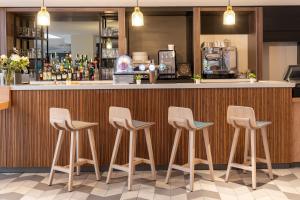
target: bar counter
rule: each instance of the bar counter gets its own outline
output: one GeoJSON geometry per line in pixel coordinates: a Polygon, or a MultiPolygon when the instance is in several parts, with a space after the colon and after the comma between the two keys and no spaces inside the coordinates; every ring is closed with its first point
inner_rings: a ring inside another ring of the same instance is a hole
{"type": "MultiPolygon", "coordinates": [[[[29,85],[17,85],[11,87],[11,107],[6,110],[0,111],[0,168],[23,168],[50,167],[58,134],[49,124],[49,107],[61,107],[69,109],[73,119],[91,122],[98,122],[99,126],[94,131],[100,166],[108,166],[111,157],[116,133],[108,121],[108,111],[110,106],[118,106],[127,107],[131,110],[133,119],[156,122],[156,124],[151,130],[151,134],[156,165],[161,166],[167,166],[169,160],[174,137],[174,130],[167,122],[168,106],[175,106],[189,107],[193,110],[195,120],[214,122],[214,126],[209,129],[213,160],[214,164],[227,164],[234,130],[226,123],[226,112],[229,105],[251,106],[255,109],[257,120],[265,120],[272,121],[272,125],[268,129],[268,137],[272,163],[291,163],[293,160],[291,156],[292,136],[291,126],[292,114],[292,88],[296,85],[292,83],[269,81],[255,83],[243,82],[207,83],[195,84],[189,83],[171,84],[114,85],[108,82],[90,82],[69,85],[61,84],[36,83],[29,85]]],[[[128,134],[125,134],[120,145],[119,154],[117,158],[117,163],[125,163],[128,159],[128,134]]],[[[176,162],[183,163],[187,161],[187,134],[183,134],[183,138],[180,144],[176,162]]],[[[206,157],[201,133],[196,135],[196,156],[206,157]]],[[[138,149],[137,156],[147,157],[147,151],[144,137],[138,136],[138,149]]],[[[61,163],[67,164],[69,156],[69,139],[62,147],[61,163]]],[[[237,151],[236,159],[242,162],[244,139],[244,134],[241,134],[239,145],[237,151]]],[[[82,141],[82,154],[87,157],[91,157],[86,137],[82,141]]],[[[258,136],[257,151],[258,156],[264,155],[262,145],[258,136]]]]}

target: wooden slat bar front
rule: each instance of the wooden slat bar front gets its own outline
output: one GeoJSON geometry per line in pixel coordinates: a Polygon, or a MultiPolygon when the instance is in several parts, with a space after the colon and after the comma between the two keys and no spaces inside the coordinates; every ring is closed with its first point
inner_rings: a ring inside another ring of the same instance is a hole
{"type": "MultiPolygon", "coordinates": [[[[49,167],[52,159],[58,133],[49,125],[49,107],[61,107],[70,109],[73,119],[99,123],[99,127],[94,130],[98,156],[101,165],[108,165],[111,157],[116,134],[114,129],[109,125],[108,118],[109,106],[120,106],[130,108],[133,118],[145,121],[151,121],[157,124],[151,129],[154,155],[156,164],[167,166],[175,134],[175,130],[167,122],[168,106],[188,107],[192,109],[197,120],[214,122],[214,126],[209,129],[213,160],[214,164],[227,164],[234,130],[226,123],[226,113],[228,105],[252,106],[255,110],[257,119],[272,120],[272,124],[268,130],[268,138],[272,163],[291,163],[291,119],[292,115],[291,108],[292,101],[291,88],[231,88],[225,89],[203,88],[195,89],[118,89],[112,90],[108,89],[92,90],[11,91],[12,107],[8,110],[0,111],[0,137],[1,141],[0,152],[0,167],[49,167]]],[[[176,163],[186,163],[188,158],[187,143],[187,134],[183,134],[183,138],[179,146],[176,163]]],[[[120,152],[117,158],[117,163],[124,164],[128,159],[128,134],[125,134],[120,146],[120,152]]],[[[196,142],[196,156],[205,158],[205,150],[203,141],[197,133],[196,142]]],[[[144,138],[139,136],[137,157],[148,157],[144,138]]],[[[60,164],[67,164],[69,147],[68,140],[64,141],[60,164]]],[[[240,139],[236,157],[238,161],[242,161],[243,151],[243,133],[240,139]]],[[[87,141],[82,141],[83,157],[91,158],[87,141]]],[[[258,158],[263,154],[262,145],[258,145],[258,158]]]]}

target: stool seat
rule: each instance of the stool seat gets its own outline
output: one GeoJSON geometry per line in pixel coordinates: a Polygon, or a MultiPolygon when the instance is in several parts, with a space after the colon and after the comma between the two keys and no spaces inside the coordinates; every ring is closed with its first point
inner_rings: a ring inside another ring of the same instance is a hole
{"type": "Polygon", "coordinates": [[[134,127],[136,130],[143,129],[150,127],[156,123],[150,122],[145,122],[136,120],[132,120],[132,123],[134,127]]]}
{"type": "Polygon", "coordinates": [[[211,126],[215,123],[211,122],[206,122],[194,121],[194,124],[197,128],[197,130],[203,129],[211,126]]]}
{"type": "Polygon", "coordinates": [[[98,123],[89,122],[79,121],[72,121],[72,124],[75,129],[79,130],[83,129],[87,129],[98,125],[98,123]]]}
{"type": "Polygon", "coordinates": [[[273,123],[269,121],[256,121],[257,128],[261,128],[269,125],[273,123]]]}

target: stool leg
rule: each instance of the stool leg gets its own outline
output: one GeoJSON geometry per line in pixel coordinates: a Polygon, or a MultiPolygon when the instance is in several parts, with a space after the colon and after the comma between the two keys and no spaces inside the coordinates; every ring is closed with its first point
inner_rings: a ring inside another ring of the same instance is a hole
{"type": "Polygon", "coordinates": [[[134,162],[133,164],[134,160],[134,141],[136,136],[136,132],[134,131],[130,131],[130,135],[129,148],[129,160],[128,177],[128,190],[130,191],[132,188],[132,180],[133,172],[134,162]]]}
{"type": "Polygon", "coordinates": [[[70,157],[69,170],[69,174],[68,191],[70,192],[72,191],[73,179],[74,168],[75,152],[75,133],[73,132],[71,132],[70,150],[70,157]]]}
{"type": "Polygon", "coordinates": [[[203,131],[205,145],[207,158],[210,172],[212,181],[214,181],[214,175],[213,166],[211,153],[211,149],[209,140],[208,131],[206,127],[203,131]]]}
{"type": "Polygon", "coordinates": [[[63,135],[63,131],[60,130],[59,133],[57,142],[55,150],[54,157],[52,163],[51,169],[49,177],[49,181],[48,185],[51,186],[52,184],[53,179],[54,175],[55,172],[54,167],[56,164],[58,160],[60,154],[61,148],[62,143],[64,138],[63,135]]]}
{"type": "Polygon", "coordinates": [[[118,129],[116,138],[113,151],[111,160],[108,173],[106,181],[107,185],[108,184],[111,178],[111,176],[113,169],[113,165],[115,162],[117,155],[121,139],[122,135],[122,129],[118,129]]]}
{"type": "Polygon", "coordinates": [[[99,165],[97,156],[95,143],[94,134],[92,130],[93,129],[88,129],[88,133],[90,145],[91,150],[94,163],[94,165],[96,176],[96,180],[100,180],[101,175],[100,174],[99,169],[99,165]]]}
{"type": "Polygon", "coordinates": [[[166,185],[168,182],[171,174],[172,168],[172,164],[173,166],[176,155],[178,147],[179,142],[181,135],[181,129],[177,129],[172,150],[170,160],[168,169],[167,174],[165,181],[166,185]]]}
{"type": "Polygon", "coordinates": [[[148,152],[150,163],[152,175],[153,179],[156,179],[156,172],[154,158],[152,144],[150,133],[150,129],[148,128],[145,129],[145,134],[147,146],[148,152]]]}
{"type": "MultiPolygon", "coordinates": [[[[76,131],[76,161],[78,162],[80,158],[80,151],[81,153],[80,144],[80,138],[79,131],[76,131]]],[[[77,165],[76,170],[76,175],[79,176],[80,174],[80,165],[77,165]]]]}
{"type": "Polygon", "coordinates": [[[193,188],[194,182],[194,170],[195,164],[194,166],[195,156],[195,131],[189,131],[189,164],[190,172],[189,170],[190,174],[190,191],[193,191],[194,187],[193,188]]]}
{"type": "Polygon", "coordinates": [[[255,189],[256,189],[256,135],[255,130],[251,130],[251,157],[252,177],[252,188],[255,189]]]}
{"type": "MultiPolygon", "coordinates": [[[[135,161],[136,155],[136,145],[137,135],[135,135],[133,143],[133,161],[134,161],[135,161]]],[[[136,167],[135,162],[134,162],[133,163],[133,173],[132,173],[134,176],[136,169],[136,167]]]]}
{"type": "MultiPolygon", "coordinates": [[[[248,160],[249,146],[249,137],[250,137],[249,133],[249,129],[246,128],[245,133],[245,142],[244,157],[244,162],[242,162],[246,165],[248,161],[246,160],[248,160]]],[[[243,173],[246,173],[246,170],[243,170],[243,173]]]]}
{"type": "Polygon", "coordinates": [[[235,131],[233,140],[232,144],[231,149],[229,160],[226,174],[225,181],[228,182],[228,180],[231,168],[231,163],[232,165],[235,154],[237,144],[240,131],[240,129],[239,128],[235,128],[235,131]]]}
{"type": "Polygon", "coordinates": [[[267,162],[268,171],[270,179],[273,179],[273,176],[271,162],[269,148],[267,138],[267,134],[266,127],[263,127],[261,131],[263,142],[264,149],[267,162]]]}

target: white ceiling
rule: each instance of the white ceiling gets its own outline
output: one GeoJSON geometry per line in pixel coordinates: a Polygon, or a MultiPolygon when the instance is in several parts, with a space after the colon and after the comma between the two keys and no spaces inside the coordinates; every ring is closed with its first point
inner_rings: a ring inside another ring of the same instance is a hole
{"type": "MultiPolygon", "coordinates": [[[[130,7],[135,6],[136,0],[45,0],[45,4],[50,7],[96,7],[94,6],[101,7],[130,7]]],[[[143,6],[159,7],[160,6],[223,6],[227,4],[227,0],[140,0],[140,5],[143,6]]],[[[231,0],[233,6],[248,6],[269,5],[300,5],[300,0],[231,0]]],[[[0,7],[40,7],[42,0],[0,0],[0,7]]]]}

